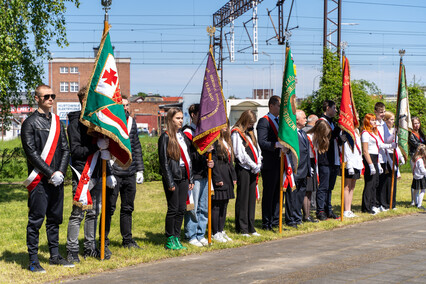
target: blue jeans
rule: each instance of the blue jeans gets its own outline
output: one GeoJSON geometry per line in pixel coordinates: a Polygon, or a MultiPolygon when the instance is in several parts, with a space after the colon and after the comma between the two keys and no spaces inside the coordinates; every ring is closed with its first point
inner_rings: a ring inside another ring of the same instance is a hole
{"type": "Polygon", "coordinates": [[[208,178],[203,178],[194,180],[194,186],[192,192],[193,197],[194,201],[194,209],[190,211],[186,211],[184,218],[184,223],[185,239],[191,240],[195,238],[199,240],[203,238],[205,234],[208,220],[208,178]]]}

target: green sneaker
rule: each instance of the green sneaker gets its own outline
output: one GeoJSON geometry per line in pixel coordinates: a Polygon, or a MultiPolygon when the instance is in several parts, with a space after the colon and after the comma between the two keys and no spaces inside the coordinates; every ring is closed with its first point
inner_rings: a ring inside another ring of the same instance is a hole
{"type": "Polygon", "coordinates": [[[174,240],[174,236],[170,236],[170,238],[169,236],[165,245],[165,249],[174,250],[175,250],[179,249],[176,244],[174,240]]]}
{"type": "Polygon", "coordinates": [[[180,243],[180,241],[178,237],[174,237],[174,240],[177,248],[175,249],[180,249],[178,250],[182,249],[186,250],[188,248],[184,246],[180,243]]]}

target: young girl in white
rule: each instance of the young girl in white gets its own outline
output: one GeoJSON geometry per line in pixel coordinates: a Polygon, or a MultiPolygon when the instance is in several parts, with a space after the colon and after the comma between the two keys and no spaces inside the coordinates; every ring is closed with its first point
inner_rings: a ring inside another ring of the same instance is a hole
{"type": "Polygon", "coordinates": [[[425,193],[426,185],[426,170],[425,166],[426,158],[426,146],[422,144],[423,145],[419,145],[411,161],[411,165],[413,173],[412,189],[414,192],[417,207],[422,210],[426,210],[422,205],[423,198],[425,193]]]}

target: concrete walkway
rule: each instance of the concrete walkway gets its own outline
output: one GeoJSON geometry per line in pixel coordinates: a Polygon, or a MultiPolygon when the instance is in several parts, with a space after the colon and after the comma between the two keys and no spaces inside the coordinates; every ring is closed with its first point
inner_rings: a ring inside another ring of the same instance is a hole
{"type": "Polygon", "coordinates": [[[211,283],[284,283],[346,283],[350,282],[365,283],[426,283],[426,214],[420,214],[377,221],[373,221],[324,232],[308,234],[234,249],[230,249],[170,259],[152,263],[142,264],[134,267],[116,270],[91,277],[84,277],[70,282],[75,283],[211,283]]]}

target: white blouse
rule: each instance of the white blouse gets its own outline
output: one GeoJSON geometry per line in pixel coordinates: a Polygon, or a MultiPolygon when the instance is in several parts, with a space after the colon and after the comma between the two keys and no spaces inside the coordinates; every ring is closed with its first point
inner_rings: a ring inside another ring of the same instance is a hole
{"type": "Polygon", "coordinates": [[[413,172],[413,178],[418,180],[423,178],[426,177],[426,171],[423,159],[421,158],[416,161],[411,160],[411,165],[413,172]]]}
{"type": "Polygon", "coordinates": [[[346,168],[349,169],[351,168],[361,170],[363,169],[362,150],[361,138],[358,131],[355,131],[355,136],[356,140],[355,143],[356,143],[353,148],[353,152],[348,142],[344,142],[344,155],[346,164],[346,168]]]}
{"type": "Polygon", "coordinates": [[[245,142],[237,131],[233,131],[235,132],[232,132],[231,137],[235,158],[239,160],[240,164],[243,168],[247,170],[251,170],[256,168],[256,166],[260,167],[262,163],[262,159],[261,152],[259,145],[255,147],[249,135],[245,136],[248,141],[252,144],[253,148],[256,153],[257,159],[257,165],[250,157],[246,151],[245,146],[244,147],[245,142]]]}

